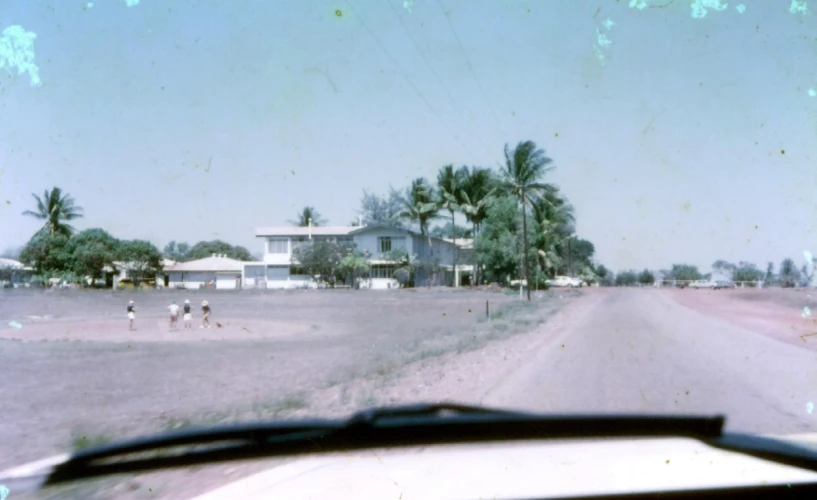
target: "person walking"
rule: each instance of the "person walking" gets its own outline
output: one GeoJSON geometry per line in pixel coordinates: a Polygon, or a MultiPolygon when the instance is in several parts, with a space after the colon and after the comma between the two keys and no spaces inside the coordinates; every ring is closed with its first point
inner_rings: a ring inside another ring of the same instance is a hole
{"type": "Polygon", "coordinates": [[[179,307],[174,300],[173,302],[168,308],[170,312],[170,330],[172,331],[177,328],[177,323],[179,312],[179,307]]]}
{"type": "Polygon", "coordinates": [[[183,310],[184,328],[185,330],[192,329],[192,319],[191,306],[190,302],[187,298],[183,306],[183,310]]]}
{"type": "Polygon", "coordinates": [[[134,301],[130,299],[127,309],[127,314],[129,321],[129,330],[134,331],[135,311],[136,307],[134,305],[134,301]]]}
{"type": "Polygon", "coordinates": [[[202,305],[203,319],[202,328],[209,328],[210,326],[209,318],[211,313],[211,309],[207,300],[203,300],[202,305]]]}

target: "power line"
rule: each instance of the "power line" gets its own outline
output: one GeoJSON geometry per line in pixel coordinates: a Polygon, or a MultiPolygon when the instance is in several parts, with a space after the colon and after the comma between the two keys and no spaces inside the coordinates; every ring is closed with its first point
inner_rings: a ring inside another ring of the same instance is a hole
{"type": "Polygon", "coordinates": [[[417,52],[418,52],[434,76],[437,82],[444,90],[452,106],[458,113],[460,112],[459,107],[446,86],[441,79],[439,75],[429,61],[408,28],[399,12],[396,11],[394,6],[390,0],[385,0],[386,5],[387,4],[398,19],[404,30],[413,43],[417,52]]]}
{"type": "Polygon", "coordinates": [[[504,134],[505,133],[497,114],[486,97],[484,89],[465,51],[462,43],[449,17],[442,4],[441,0],[437,0],[437,4],[446,20],[453,35],[456,40],[461,53],[466,62],[470,72],[478,87],[482,96],[483,100],[488,107],[500,131],[504,134]]]}
{"type": "Polygon", "coordinates": [[[346,0],[347,3],[352,11],[356,16],[359,21],[364,27],[369,34],[376,42],[381,49],[386,55],[394,66],[403,77],[404,79],[415,92],[423,101],[429,109],[436,115],[436,112],[425,97],[402,70],[397,62],[384,46],[358,13],[352,4],[350,0],[346,0]]]}

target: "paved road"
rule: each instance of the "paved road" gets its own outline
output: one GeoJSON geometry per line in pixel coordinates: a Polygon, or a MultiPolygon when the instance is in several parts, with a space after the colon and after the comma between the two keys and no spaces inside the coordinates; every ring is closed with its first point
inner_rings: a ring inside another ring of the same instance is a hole
{"type": "Polygon", "coordinates": [[[556,332],[538,346],[524,365],[489,391],[483,400],[485,404],[555,412],[641,412],[722,413],[727,415],[727,427],[734,431],[777,433],[817,432],[817,412],[808,413],[809,402],[817,402],[817,353],[742,329],[682,306],[660,290],[617,289],[596,293],[555,326],[556,332]]]}

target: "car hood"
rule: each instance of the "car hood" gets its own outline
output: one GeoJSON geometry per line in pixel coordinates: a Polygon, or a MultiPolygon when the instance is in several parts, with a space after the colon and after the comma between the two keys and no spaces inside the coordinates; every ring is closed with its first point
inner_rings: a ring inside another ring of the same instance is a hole
{"type": "MultiPolygon", "coordinates": [[[[654,491],[802,483],[817,481],[817,473],[715,448],[694,439],[680,438],[640,438],[636,439],[572,440],[441,446],[339,453],[295,459],[201,495],[196,500],[284,498],[293,499],[353,498],[360,499],[511,498],[637,493],[654,491]]],[[[817,451],[817,434],[774,436],[817,451]]]]}

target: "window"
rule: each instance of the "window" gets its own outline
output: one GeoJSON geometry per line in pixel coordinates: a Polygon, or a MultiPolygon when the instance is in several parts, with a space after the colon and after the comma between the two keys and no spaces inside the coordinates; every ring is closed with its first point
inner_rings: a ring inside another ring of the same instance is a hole
{"type": "Polygon", "coordinates": [[[285,238],[269,238],[269,253],[274,254],[284,254],[288,253],[288,240],[285,238]]]}
{"type": "Polygon", "coordinates": [[[392,265],[373,265],[371,268],[371,278],[393,278],[394,271],[396,270],[396,266],[392,265]]]}
{"type": "Polygon", "coordinates": [[[289,274],[289,266],[267,266],[267,280],[284,280],[288,278],[289,274]]]}
{"type": "Polygon", "coordinates": [[[406,248],[405,243],[405,237],[402,236],[398,237],[387,236],[385,237],[379,237],[379,248],[381,253],[396,250],[403,250],[406,248]]]}

